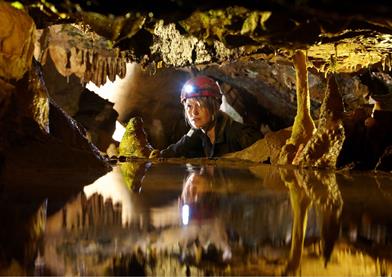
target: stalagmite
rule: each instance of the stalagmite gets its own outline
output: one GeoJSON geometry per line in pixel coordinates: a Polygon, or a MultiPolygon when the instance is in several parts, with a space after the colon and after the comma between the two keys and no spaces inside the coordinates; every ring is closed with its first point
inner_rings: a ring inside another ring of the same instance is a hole
{"type": "Polygon", "coordinates": [[[286,141],[286,145],[282,148],[279,159],[279,164],[291,164],[298,149],[303,147],[311,137],[314,134],[315,126],[310,114],[310,96],[308,88],[308,80],[307,63],[306,54],[301,50],[297,50],[293,56],[293,60],[296,71],[296,83],[297,105],[297,114],[294,121],[291,137],[286,141]]]}
{"type": "Polygon", "coordinates": [[[141,157],[147,158],[153,150],[152,146],[148,142],[146,134],[143,127],[143,120],[139,117],[131,118],[126,127],[125,133],[120,143],[119,148],[119,153],[124,156],[131,157],[141,157]]]}
{"type": "Polygon", "coordinates": [[[333,168],[337,167],[338,159],[345,140],[345,133],[342,119],[344,110],[342,99],[334,76],[330,75],[327,80],[327,86],[322,106],[320,112],[320,117],[316,132],[314,134],[308,141],[303,148],[298,151],[292,163],[297,165],[313,167],[328,167],[333,168]]]}

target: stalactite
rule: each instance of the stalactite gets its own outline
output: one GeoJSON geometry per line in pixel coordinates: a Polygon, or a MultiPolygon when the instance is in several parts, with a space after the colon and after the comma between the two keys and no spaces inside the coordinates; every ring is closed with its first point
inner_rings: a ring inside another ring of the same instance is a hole
{"type": "Polygon", "coordinates": [[[102,59],[101,64],[102,68],[101,73],[102,71],[101,78],[102,84],[105,84],[107,79],[107,58],[103,58],[105,59],[102,59]]]}
{"type": "MultiPolygon", "coordinates": [[[[81,83],[93,82],[98,86],[105,84],[108,80],[115,81],[117,75],[124,79],[126,72],[126,61],[127,59],[125,51],[121,52],[119,48],[109,49],[105,46],[105,41],[97,43],[94,41],[100,40],[95,37],[90,39],[88,38],[80,43],[76,44],[70,42],[75,40],[75,33],[81,31],[76,28],[68,25],[57,25],[50,28],[50,36],[48,49],[52,59],[55,64],[57,69],[62,75],[66,77],[74,74],[80,78],[81,83]]],[[[82,36],[77,36],[78,43],[82,36]]]]}
{"type": "Polygon", "coordinates": [[[83,78],[83,79],[85,82],[89,82],[91,79],[92,65],[89,61],[88,55],[89,51],[87,50],[84,51],[85,58],[86,70],[84,73],[83,78]]]}
{"type": "Polygon", "coordinates": [[[102,63],[101,58],[100,60],[97,56],[96,61],[96,68],[95,83],[96,83],[98,87],[102,85],[102,63]]]}
{"type": "Polygon", "coordinates": [[[116,59],[118,58],[112,58],[111,61],[110,65],[111,69],[111,76],[109,77],[111,81],[114,81],[116,78],[116,59]]]}
{"type": "Polygon", "coordinates": [[[308,83],[307,60],[305,52],[301,50],[299,50],[294,53],[293,60],[296,71],[296,82],[297,104],[297,114],[294,121],[291,137],[286,141],[286,145],[282,149],[279,160],[279,164],[291,164],[292,161],[299,148],[304,146],[309,140],[313,134],[315,129],[315,126],[310,114],[310,97],[308,87],[308,83]]]}
{"type": "Polygon", "coordinates": [[[107,72],[108,78],[112,83],[114,80],[113,69],[112,62],[112,58],[109,57],[107,60],[107,72]]]}
{"type": "Polygon", "coordinates": [[[121,77],[119,78],[124,78],[126,74],[126,64],[124,60],[125,59],[122,59],[119,61],[120,67],[118,74],[121,77]]]}
{"type": "Polygon", "coordinates": [[[101,77],[100,75],[101,80],[101,84],[104,85],[106,82],[106,62],[104,58],[101,62],[101,68],[102,66],[101,73],[101,77]]]}

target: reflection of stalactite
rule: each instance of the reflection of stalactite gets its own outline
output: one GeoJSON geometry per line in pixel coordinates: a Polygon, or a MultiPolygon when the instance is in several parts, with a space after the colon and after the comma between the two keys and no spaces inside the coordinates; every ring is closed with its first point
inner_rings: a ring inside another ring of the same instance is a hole
{"type": "Polygon", "coordinates": [[[98,194],[94,194],[86,201],[85,206],[83,210],[84,227],[95,226],[101,226],[110,225],[108,226],[116,225],[121,226],[122,224],[121,205],[114,205],[110,199],[104,202],[102,196],[98,194]]]}
{"type": "Polygon", "coordinates": [[[298,170],[296,173],[297,179],[306,193],[312,201],[321,211],[323,215],[322,228],[322,239],[321,243],[325,266],[326,266],[330,258],[335,243],[338,237],[340,225],[340,219],[342,210],[343,202],[341,194],[337,184],[336,175],[335,173],[326,171],[310,171],[298,170]]]}
{"type": "Polygon", "coordinates": [[[295,169],[281,169],[281,177],[290,191],[290,197],[293,210],[293,223],[291,249],[289,258],[286,269],[286,274],[296,274],[300,265],[304,242],[307,219],[307,211],[311,203],[320,208],[323,216],[322,229],[322,239],[321,243],[325,266],[326,266],[330,258],[335,243],[339,234],[340,220],[343,202],[337,183],[335,173],[331,172],[318,172],[295,169]]]}
{"type": "Polygon", "coordinates": [[[113,205],[111,199],[104,201],[102,196],[96,193],[87,200],[84,194],[80,194],[72,201],[67,204],[57,216],[56,214],[49,219],[49,232],[58,231],[62,229],[69,230],[80,230],[91,227],[110,226],[122,226],[122,208],[120,204],[113,205]]]}
{"type": "Polygon", "coordinates": [[[301,185],[292,170],[282,170],[281,173],[282,179],[290,191],[290,197],[293,213],[293,222],[291,240],[291,246],[290,253],[286,267],[285,271],[285,275],[290,274],[296,274],[300,265],[301,260],[303,251],[306,227],[307,223],[307,215],[311,200],[306,194],[301,185]]]}

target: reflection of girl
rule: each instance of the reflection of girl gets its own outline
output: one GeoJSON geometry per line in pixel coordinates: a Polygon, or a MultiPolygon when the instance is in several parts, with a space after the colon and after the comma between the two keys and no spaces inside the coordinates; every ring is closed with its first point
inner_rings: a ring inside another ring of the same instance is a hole
{"type": "Polygon", "coordinates": [[[214,200],[214,195],[212,192],[212,176],[208,175],[204,167],[201,171],[191,172],[185,180],[179,202],[182,223],[184,227],[183,231],[184,239],[186,236],[186,242],[195,241],[197,240],[205,250],[211,245],[222,252],[222,260],[226,260],[231,258],[231,250],[228,244],[228,239],[225,227],[220,217],[215,214],[216,207],[212,206],[217,204],[214,200]]]}

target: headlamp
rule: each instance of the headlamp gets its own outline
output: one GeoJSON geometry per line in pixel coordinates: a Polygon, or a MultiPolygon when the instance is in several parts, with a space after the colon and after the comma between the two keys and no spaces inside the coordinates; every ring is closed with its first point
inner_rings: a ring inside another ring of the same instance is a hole
{"type": "Polygon", "coordinates": [[[194,92],[195,89],[193,88],[195,87],[189,84],[185,85],[184,88],[185,93],[188,93],[186,94],[194,92]]]}
{"type": "Polygon", "coordinates": [[[181,213],[182,221],[183,225],[188,225],[190,216],[190,209],[189,205],[185,204],[181,207],[181,213]]]}

